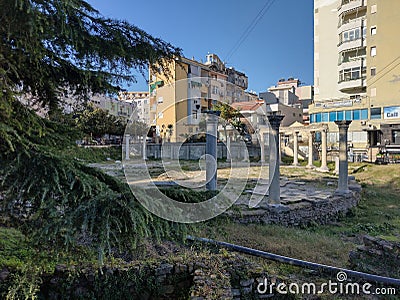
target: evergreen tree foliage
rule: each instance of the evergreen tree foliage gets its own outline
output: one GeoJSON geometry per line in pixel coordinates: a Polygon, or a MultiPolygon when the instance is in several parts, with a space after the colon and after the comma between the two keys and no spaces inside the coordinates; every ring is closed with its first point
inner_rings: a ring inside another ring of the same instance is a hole
{"type": "Polygon", "coordinates": [[[80,133],[72,127],[61,123],[59,113],[62,107],[62,97],[70,94],[84,97],[92,93],[116,93],[123,81],[133,82],[132,68],[143,72],[148,65],[163,66],[163,62],[180,55],[180,50],[126,22],[105,18],[84,0],[0,0],[0,198],[2,219],[21,228],[39,244],[50,244],[55,247],[68,247],[82,241],[98,249],[101,256],[115,247],[121,248],[134,244],[143,237],[161,238],[184,232],[185,227],[162,220],[152,215],[140,206],[129,190],[128,186],[96,169],[90,168],[70,155],[66,155],[66,149],[72,150],[80,133]],[[38,106],[43,107],[52,115],[58,114],[57,118],[44,119],[18,100],[27,96],[32,97],[38,106]]]}

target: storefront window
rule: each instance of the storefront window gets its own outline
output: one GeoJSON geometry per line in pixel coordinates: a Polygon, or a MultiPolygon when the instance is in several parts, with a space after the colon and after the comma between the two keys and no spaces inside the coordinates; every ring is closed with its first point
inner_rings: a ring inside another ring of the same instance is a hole
{"type": "Polygon", "coordinates": [[[372,108],[370,109],[371,119],[381,119],[381,108],[372,108]]]}

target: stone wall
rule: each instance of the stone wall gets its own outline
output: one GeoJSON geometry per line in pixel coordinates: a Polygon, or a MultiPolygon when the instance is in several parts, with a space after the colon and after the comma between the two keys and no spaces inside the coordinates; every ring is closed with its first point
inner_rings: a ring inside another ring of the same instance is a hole
{"type": "MultiPolygon", "coordinates": [[[[163,144],[146,144],[147,151],[146,153],[148,158],[161,158],[161,146],[163,153],[163,157],[173,159],[194,160],[198,160],[201,156],[205,154],[205,143],[187,143],[183,144],[177,143],[167,143],[163,144]]],[[[234,159],[244,159],[245,157],[244,151],[247,149],[250,158],[259,158],[261,153],[260,147],[252,144],[244,146],[242,143],[231,142],[231,157],[234,159]]],[[[220,159],[227,158],[227,149],[225,143],[217,143],[217,158],[220,159]]],[[[142,156],[142,144],[131,144],[130,146],[132,154],[142,156]]]]}
{"type": "MultiPolygon", "coordinates": [[[[88,266],[70,267],[63,265],[56,266],[54,273],[41,276],[38,297],[45,299],[139,299],[143,300],[156,299],[160,300],[173,299],[188,299],[195,300],[218,299],[263,299],[271,297],[271,293],[267,295],[257,293],[257,285],[271,279],[261,266],[240,255],[221,250],[225,253],[219,254],[204,253],[200,255],[186,258],[180,257],[175,257],[170,260],[155,262],[128,263],[123,266],[103,267],[100,271],[88,266]]],[[[0,287],[7,284],[10,279],[14,277],[13,272],[2,270],[0,278],[0,287]]]]}
{"type": "Polygon", "coordinates": [[[360,271],[376,274],[383,276],[400,278],[400,243],[387,241],[379,238],[368,236],[363,236],[363,245],[359,246],[356,250],[350,252],[349,259],[353,269],[354,268],[360,271]]]}
{"type": "Polygon", "coordinates": [[[361,187],[353,181],[349,186],[350,193],[342,195],[333,193],[328,196],[319,198],[316,196],[304,196],[294,200],[282,201],[282,205],[276,206],[267,205],[267,200],[256,208],[252,209],[241,205],[239,210],[235,209],[226,212],[235,220],[242,223],[252,223],[279,224],[285,226],[306,226],[312,224],[326,224],[333,221],[346,214],[349,210],[357,205],[360,200],[361,187]]]}

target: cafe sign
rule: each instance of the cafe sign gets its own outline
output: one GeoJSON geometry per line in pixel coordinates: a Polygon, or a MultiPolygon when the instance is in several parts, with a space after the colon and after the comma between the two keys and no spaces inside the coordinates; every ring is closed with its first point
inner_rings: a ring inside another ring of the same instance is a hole
{"type": "Polygon", "coordinates": [[[391,119],[400,118],[400,106],[393,106],[391,107],[385,107],[384,110],[384,119],[391,119]]]}

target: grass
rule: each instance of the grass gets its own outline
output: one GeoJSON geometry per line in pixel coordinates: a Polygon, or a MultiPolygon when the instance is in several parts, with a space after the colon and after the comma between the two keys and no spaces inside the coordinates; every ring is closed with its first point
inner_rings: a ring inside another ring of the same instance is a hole
{"type": "MultiPolygon", "coordinates": [[[[275,225],[243,224],[228,222],[219,225],[217,229],[210,229],[207,233],[209,237],[261,250],[305,260],[341,267],[349,267],[348,259],[350,250],[355,250],[357,246],[361,244],[362,236],[366,234],[394,241],[400,241],[400,174],[398,165],[388,165],[384,166],[368,165],[359,170],[360,164],[351,164],[349,170],[356,169],[355,177],[363,186],[362,198],[359,206],[351,210],[347,215],[342,217],[339,221],[329,225],[316,225],[305,228],[291,228],[275,225]]],[[[321,179],[321,175],[315,172],[305,172],[300,168],[281,167],[282,175],[294,178],[321,179]]],[[[335,177],[331,175],[327,176],[331,179],[335,177]]]]}
{"type": "MultiPolygon", "coordinates": [[[[349,164],[349,174],[354,176],[363,185],[362,198],[360,204],[337,222],[327,225],[315,225],[304,228],[289,228],[277,225],[244,224],[234,223],[225,217],[221,217],[200,225],[200,232],[195,235],[229,242],[282,255],[338,267],[349,268],[348,262],[349,252],[361,244],[362,236],[366,234],[383,238],[392,241],[400,241],[400,174],[398,165],[393,165],[349,164]]],[[[0,227],[0,270],[4,268],[26,273],[26,265],[41,269],[39,272],[53,273],[56,265],[60,264],[80,266],[88,264],[95,266],[98,262],[95,254],[84,248],[77,248],[72,252],[55,252],[50,249],[37,250],[23,234],[16,229],[4,227],[0,227]]],[[[294,168],[290,166],[281,168],[281,175],[295,180],[322,182],[328,180],[334,181],[336,177],[330,174],[322,174],[302,168],[294,168]]],[[[307,275],[307,270],[288,265],[252,258],[264,267],[270,275],[283,276],[294,276],[301,278],[307,275]]],[[[82,149],[76,156],[88,161],[99,160],[107,154],[104,149],[82,149]]],[[[192,194],[178,190],[172,189],[167,192],[173,194],[178,198],[186,198],[191,202],[196,202],[192,194]]],[[[192,169],[190,164],[185,164],[185,168],[192,169]]],[[[187,256],[192,254],[189,248],[187,256]]]]}
{"type": "Polygon", "coordinates": [[[115,160],[122,160],[122,150],[121,146],[111,146],[109,147],[90,147],[86,148],[82,147],[70,147],[66,149],[63,149],[63,154],[70,157],[74,157],[85,162],[90,163],[104,162],[108,158],[115,160]]]}
{"type": "Polygon", "coordinates": [[[87,248],[83,247],[77,247],[72,251],[56,252],[49,248],[45,248],[41,247],[40,249],[30,242],[31,241],[18,230],[14,228],[0,227],[0,269],[4,268],[8,268],[9,270],[22,271],[26,269],[27,265],[34,266],[43,272],[52,273],[56,265],[60,264],[75,265],[79,265],[83,262],[96,265],[97,263],[97,256],[95,251],[91,251],[87,248]]]}

